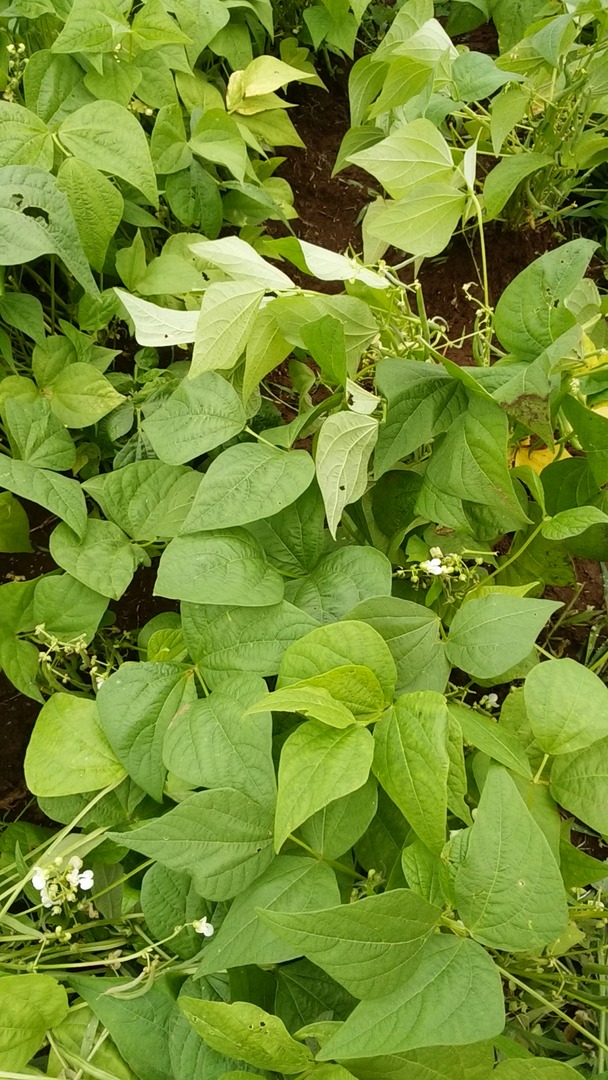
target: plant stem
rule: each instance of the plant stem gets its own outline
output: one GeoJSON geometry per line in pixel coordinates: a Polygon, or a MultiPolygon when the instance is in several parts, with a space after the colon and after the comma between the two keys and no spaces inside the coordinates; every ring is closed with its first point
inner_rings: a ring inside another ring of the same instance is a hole
{"type": "Polygon", "coordinates": [[[291,834],[288,839],[302,848],[319,861],[325,863],[330,866],[338,872],[343,873],[358,881],[367,880],[364,875],[362,875],[343,864],[335,861],[327,859],[303,841],[291,834]]]}
{"type": "Polygon", "coordinates": [[[540,532],[544,523],[544,518],[532,532],[526,540],[506,562],[501,564],[481,582],[484,585],[517,560],[521,554],[533,541],[540,532]]]}
{"type": "Polygon", "coordinates": [[[575,1029],[604,1052],[608,1052],[608,1046],[590,1032],[556,1005],[537,991],[505,969],[497,965],[500,973],[505,980],[515,983],[520,989],[529,994],[558,1016],[569,1025],[575,1029]]]}

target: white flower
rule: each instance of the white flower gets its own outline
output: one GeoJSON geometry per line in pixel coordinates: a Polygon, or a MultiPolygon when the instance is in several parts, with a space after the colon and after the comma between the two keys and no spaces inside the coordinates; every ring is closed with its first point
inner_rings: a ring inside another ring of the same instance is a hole
{"type": "Polygon", "coordinates": [[[208,921],[206,917],[194,921],[192,925],[196,933],[201,934],[209,939],[214,933],[214,928],[208,921]]]}
{"type": "Polygon", "coordinates": [[[435,557],[420,564],[421,568],[429,574],[436,576],[442,575],[444,571],[440,557],[435,557]]]}
{"type": "Polygon", "coordinates": [[[94,875],[92,870],[86,870],[78,876],[78,884],[82,890],[88,890],[93,888],[94,882],[94,875]]]}
{"type": "Polygon", "coordinates": [[[53,908],[53,900],[49,896],[45,888],[41,889],[41,902],[43,907],[48,908],[53,908]]]}
{"type": "Polygon", "coordinates": [[[430,549],[430,554],[432,558],[437,558],[441,559],[443,555],[442,549],[438,547],[434,547],[430,549]]]}
{"type": "Polygon", "coordinates": [[[33,868],[32,884],[35,889],[41,892],[45,890],[48,876],[48,871],[40,867],[36,866],[33,868]]]}

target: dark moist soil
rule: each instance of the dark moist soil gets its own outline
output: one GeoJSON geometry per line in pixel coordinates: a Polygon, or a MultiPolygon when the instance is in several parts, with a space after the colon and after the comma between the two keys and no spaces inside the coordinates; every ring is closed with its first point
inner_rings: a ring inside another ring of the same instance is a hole
{"type": "MultiPolygon", "coordinates": [[[[279,171],[292,186],[299,218],[291,224],[297,236],[341,253],[349,248],[361,251],[360,217],[374,194],[374,179],[355,167],[346,169],[333,179],[331,175],[341,141],[349,125],[347,72],[324,78],[328,89],[299,87],[289,95],[296,104],[295,123],[307,150],[291,149],[279,171]]],[[[479,241],[459,235],[445,254],[424,264],[420,274],[428,316],[443,318],[454,341],[473,329],[476,305],[464,295],[463,286],[479,280],[479,241]]],[[[23,778],[23,756],[40,706],[17,692],[0,673],[0,818],[14,818],[25,812],[30,819],[37,816],[23,778]]],[[[514,232],[497,225],[486,228],[491,299],[494,303],[507,284],[529,263],[561,240],[547,228],[514,232]]],[[[48,551],[48,538],[57,521],[36,505],[24,503],[30,520],[33,553],[0,555],[0,583],[19,577],[27,580],[55,568],[48,551]]],[[[131,631],[141,628],[153,615],[166,610],[177,610],[175,603],[152,595],[155,567],[139,569],[121,602],[110,604],[118,630],[131,631]]],[[[598,563],[579,560],[574,563],[578,580],[584,587],[572,611],[606,610],[602,579],[598,563]]],[[[280,411],[288,423],[296,415],[297,401],[289,392],[290,382],[285,364],[273,376],[280,411]]],[[[469,47],[481,52],[495,53],[496,45],[492,29],[484,26],[466,37],[469,47]]],[[[322,282],[289,271],[303,285],[330,293],[341,290],[340,283],[322,282]]],[[[584,644],[589,624],[564,628],[576,652],[584,644]]],[[[449,353],[459,363],[471,363],[471,354],[466,343],[449,353]]],[[[551,588],[547,594],[568,604],[573,594],[571,588],[551,588]]],[[[401,261],[401,253],[393,252],[387,258],[394,263],[401,261]]],[[[283,231],[279,225],[270,230],[277,236],[283,231]]]]}

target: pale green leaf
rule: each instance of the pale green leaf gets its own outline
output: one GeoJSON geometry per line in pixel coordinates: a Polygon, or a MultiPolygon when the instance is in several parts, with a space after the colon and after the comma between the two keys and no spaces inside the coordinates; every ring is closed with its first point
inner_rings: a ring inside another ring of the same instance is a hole
{"type": "Polygon", "coordinates": [[[423,947],[438,922],[441,910],[409,890],[398,889],[328,909],[309,912],[259,911],[260,918],[282,938],[309,958],[358,997],[381,998],[400,987],[420,961],[423,947]]]}
{"type": "Polygon", "coordinates": [[[456,904],[460,917],[475,939],[492,948],[513,952],[531,952],[551,943],[562,933],[568,922],[566,896],[558,866],[546,839],[530,813],[508,772],[500,766],[494,764],[488,771],[474,823],[468,835],[468,841],[456,866],[454,885],[456,904]]]}
{"type": "Polygon", "coordinates": [[[110,834],[116,842],[172,868],[191,874],[196,888],[202,895],[212,900],[230,899],[245,890],[264,870],[272,860],[272,812],[244,794],[233,789],[217,789],[194,793],[167,813],[144,824],[129,832],[110,834]]]}
{"type": "Polygon", "coordinates": [[[164,663],[142,663],[126,662],[103,683],[98,693],[97,702],[100,724],[116,755],[136,783],[154,799],[161,802],[166,773],[162,758],[162,747],[167,727],[180,708],[196,699],[195,675],[176,664],[164,663]]]}
{"type": "Polygon", "coordinates": [[[121,529],[111,522],[88,517],[84,535],[80,538],[64,523],[59,524],[50,536],[50,551],[55,561],[60,567],[93,591],[112,599],[119,600],[128,587],[138,564],[140,557],[121,529]]]}
{"type": "Polygon", "coordinates": [[[371,597],[390,596],[392,582],[392,571],[390,562],[381,552],[370,547],[347,546],[328,553],[308,576],[286,584],[285,596],[287,600],[306,611],[320,623],[330,622],[341,618],[359,602],[371,597]]]}
{"type": "Polygon", "coordinates": [[[505,1023],[504,1003],[499,971],[486,951],[470,939],[448,935],[437,935],[425,944],[422,958],[410,978],[388,996],[361,1002],[335,1035],[322,1048],[319,1059],[372,1057],[377,1054],[399,1053],[422,1046],[456,1044],[466,1044],[495,1036],[501,1032],[505,1023]]]}
{"type": "Polygon", "coordinates": [[[332,906],[339,904],[340,898],[335,876],[328,866],[312,859],[281,855],[277,857],[247,892],[236,898],[218,932],[204,950],[203,958],[197,970],[199,976],[246,964],[275,964],[294,959],[302,954],[298,945],[289,945],[256,915],[258,908],[268,911],[305,912],[317,908],[320,903],[332,906]]]}
{"type": "Polygon", "coordinates": [[[8,490],[17,495],[39,504],[64,521],[79,537],[84,535],[87,519],[86,505],[82,489],[76,481],[22,461],[14,460],[0,453],[0,487],[8,490]]]}
{"type": "Polygon", "coordinates": [[[395,665],[389,649],[379,633],[366,623],[353,620],[319,627],[293,643],[286,651],[281,662],[277,687],[281,688],[325,674],[348,665],[353,665],[370,668],[377,678],[387,702],[392,700],[396,676],[395,665]]]}
{"type": "Polygon", "coordinates": [[[433,123],[427,119],[421,118],[399,126],[386,138],[368,149],[350,156],[351,163],[363,168],[379,180],[392,198],[399,199],[415,188],[429,182],[449,181],[454,170],[450,149],[446,141],[433,123]]]}
{"type": "Polygon", "coordinates": [[[373,738],[366,728],[352,726],[344,729],[336,729],[309,720],[289,735],[282,748],[278,776],[278,791],[275,822],[275,850],[279,851],[289,834],[314,813],[332,801],[362,786],[368,778],[373,756],[373,738]]]}
{"type": "Polygon", "coordinates": [[[553,763],[550,776],[550,791],[558,804],[601,834],[608,835],[608,810],[605,797],[608,783],[608,738],[604,738],[574,753],[561,755],[553,763]]]}
{"type": "Polygon", "coordinates": [[[262,551],[256,540],[243,529],[226,529],[222,531],[197,532],[175,537],[163,553],[160,562],[154,591],[156,595],[202,604],[239,606],[245,598],[249,607],[262,607],[279,603],[283,598],[283,579],[277,571],[267,565],[262,551]]]}
{"type": "Polygon", "coordinates": [[[373,218],[369,225],[369,231],[372,237],[382,240],[416,256],[430,257],[443,251],[453,234],[466,205],[466,196],[448,183],[435,182],[425,184],[408,192],[405,198],[393,203],[387,203],[373,218]]]}
{"type": "Polygon", "coordinates": [[[179,1007],[202,1039],[213,1049],[225,1055],[264,1069],[278,1070],[289,1075],[299,1072],[313,1063],[311,1051],[304,1045],[292,1039],[281,1020],[276,1016],[267,1013],[257,1005],[242,1001],[237,1001],[230,1005],[223,1002],[203,1001],[182,996],[179,1002],[179,1007]]]}
{"type": "Polygon", "coordinates": [[[211,370],[191,379],[184,379],[172,395],[144,421],[142,428],[159,458],[169,464],[178,465],[189,461],[230,440],[242,430],[246,422],[245,414],[237,393],[226,379],[211,370]]]}
{"type": "Polygon", "coordinates": [[[119,191],[98,169],[76,157],[70,157],[63,162],[57,175],[57,186],[67,196],[84,252],[95,270],[102,272],[108,247],[122,219],[124,208],[124,201],[119,191]]]}
{"type": "Polygon", "coordinates": [[[528,673],[524,686],[525,708],[537,743],[545,753],[552,755],[570,753],[584,748],[601,739],[608,737],[608,690],[602,680],[585,666],[569,658],[551,660],[539,664],[528,673]]]}
{"type": "Polygon", "coordinates": [[[8,1071],[21,1071],[43,1045],[47,1031],[61,1023],[68,1010],[68,999],[65,989],[52,976],[45,974],[21,973],[17,975],[3,975],[0,979],[0,1006],[2,1010],[2,1024],[0,1030],[0,1069],[8,1071]]]}
{"type": "Polygon", "coordinates": [[[449,661],[476,678],[493,679],[523,660],[529,654],[540,631],[548,619],[561,605],[557,602],[496,594],[467,602],[456,614],[451,624],[446,648],[449,661]]]}
{"type": "Polygon", "coordinates": [[[3,100],[0,103],[0,166],[17,165],[35,166],[50,172],[53,166],[54,152],[52,137],[45,122],[34,113],[16,103],[3,100]]]}
{"type": "Polygon", "coordinates": [[[378,431],[378,421],[371,417],[349,412],[339,412],[329,417],[324,421],[318,437],[315,459],[316,475],[325,503],[328,526],[334,539],[345,506],[361,497],[367,488],[369,460],[377,439],[378,431]]]}
{"type": "Polygon", "coordinates": [[[63,146],[78,158],[102,172],[117,176],[126,181],[142,193],[155,207],[158,203],[157,185],[146,135],[135,115],[114,101],[93,101],[83,106],[64,119],[59,128],[58,135],[63,146]]]}
{"type": "Polygon", "coordinates": [[[446,839],[447,787],[449,767],[448,736],[448,713],[445,697],[432,691],[422,691],[402,696],[376,726],[374,735],[375,739],[374,772],[387,793],[400,809],[416,833],[431,850],[439,855],[446,839]]]}
{"type": "Polygon", "coordinates": [[[306,451],[282,451],[263,444],[249,442],[230,447],[213,460],[203,478],[184,526],[184,532],[196,532],[240,525],[275,514],[294,501],[309,487],[314,475],[313,461],[306,451]]]}
{"type": "Polygon", "coordinates": [[[97,707],[95,701],[60,692],[52,695],[40,711],[28,745],[25,760],[25,776],[30,791],[37,796],[62,796],[95,791],[120,781],[125,775],[125,770],[115,757],[100,725],[97,707]]]}
{"type": "Polygon", "coordinates": [[[156,460],[141,460],[93,478],[85,483],[85,489],[99,504],[105,516],[115,522],[134,540],[147,541],[175,536],[181,529],[194,501],[195,494],[201,481],[201,474],[185,466],[172,466],[156,460]]]}

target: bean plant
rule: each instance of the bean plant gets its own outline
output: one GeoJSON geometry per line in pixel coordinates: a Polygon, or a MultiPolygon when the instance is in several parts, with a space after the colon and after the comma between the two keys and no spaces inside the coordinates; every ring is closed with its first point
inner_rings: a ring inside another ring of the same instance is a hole
{"type": "Polygon", "coordinates": [[[594,189],[596,170],[607,160],[608,148],[606,129],[608,30],[605,7],[584,2],[516,5],[501,2],[457,5],[446,29],[434,16],[432,0],[412,0],[403,4],[377,48],[358,59],[349,76],[351,126],[342,143],[335,172],[352,163],[368,170],[384,189],[368,209],[363,226],[368,256],[377,259],[391,244],[417,257],[439,254],[457,229],[477,220],[481,212],[486,223],[500,218],[516,225],[558,220],[571,212],[602,215],[602,192],[594,189]],[[471,24],[470,15],[492,18],[498,31],[500,53],[496,60],[486,53],[455,45],[448,34],[471,24]]]}

